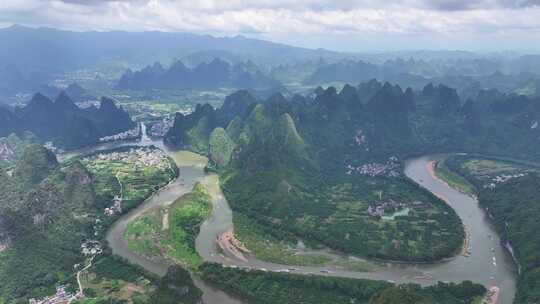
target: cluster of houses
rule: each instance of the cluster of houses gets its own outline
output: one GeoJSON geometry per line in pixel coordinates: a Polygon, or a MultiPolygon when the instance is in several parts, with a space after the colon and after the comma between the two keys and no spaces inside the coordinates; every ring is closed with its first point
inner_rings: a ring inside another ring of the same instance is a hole
{"type": "Polygon", "coordinates": [[[394,177],[398,177],[400,174],[400,166],[397,157],[393,156],[388,159],[387,163],[372,163],[364,164],[360,166],[356,167],[351,165],[350,164],[346,166],[346,174],[350,175],[354,174],[358,174],[373,177],[379,176],[394,177]]]}
{"type": "Polygon", "coordinates": [[[56,286],[56,292],[54,295],[40,299],[30,299],[28,304],[66,304],[71,303],[81,298],[80,294],[74,294],[67,291],[67,286],[63,285],[56,286]]]}
{"type": "Polygon", "coordinates": [[[81,253],[86,256],[93,256],[101,254],[103,250],[101,244],[97,241],[93,240],[89,240],[81,244],[81,253]]]}
{"type": "Polygon", "coordinates": [[[166,116],[160,121],[153,124],[150,129],[149,135],[152,137],[164,137],[169,130],[173,126],[174,122],[174,118],[172,118],[168,116],[166,116]]]}
{"type": "Polygon", "coordinates": [[[162,150],[153,148],[145,147],[140,147],[138,148],[133,148],[126,151],[120,152],[102,153],[92,157],[96,159],[103,161],[117,161],[133,163],[134,166],[151,166],[164,167],[168,166],[168,159],[166,154],[162,150]]]}
{"type": "Polygon", "coordinates": [[[104,209],[104,214],[107,216],[112,216],[116,214],[121,214],[122,212],[122,198],[118,197],[120,196],[115,196],[113,200],[113,205],[104,209]]]}
{"type": "Polygon", "coordinates": [[[386,214],[390,214],[398,212],[407,207],[404,203],[399,203],[392,200],[388,200],[390,201],[385,201],[377,202],[372,204],[368,207],[367,212],[370,216],[377,217],[381,217],[385,215],[386,214]]]}
{"type": "Polygon", "coordinates": [[[56,147],[52,141],[49,141],[44,144],[44,146],[45,148],[51,151],[56,154],[60,154],[66,152],[63,149],[56,147]]]}
{"type": "Polygon", "coordinates": [[[491,182],[489,183],[484,185],[483,187],[487,189],[492,189],[496,188],[497,184],[500,184],[512,179],[525,176],[527,174],[523,173],[519,173],[515,174],[504,174],[491,178],[491,182]]]}
{"type": "Polygon", "coordinates": [[[140,126],[138,126],[134,128],[114,135],[108,136],[103,137],[99,139],[99,142],[106,142],[117,141],[135,139],[139,137],[141,132],[140,131],[140,126]]]}
{"type": "MultiPolygon", "coordinates": [[[[126,151],[106,153],[102,153],[89,157],[90,162],[97,160],[99,162],[108,162],[110,161],[127,163],[134,168],[155,167],[161,169],[172,169],[167,156],[162,150],[149,147],[140,147],[136,148],[132,148],[126,151]]],[[[113,201],[111,206],[104,209],[104,214],[107,216],[111,216],[122,213],[122,189],[120,194],[114,197],[113,201]]]]}

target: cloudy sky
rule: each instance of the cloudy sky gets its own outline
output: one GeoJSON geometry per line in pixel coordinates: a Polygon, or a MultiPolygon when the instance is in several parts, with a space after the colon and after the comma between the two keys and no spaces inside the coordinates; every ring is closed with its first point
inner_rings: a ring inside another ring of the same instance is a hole
{"type": "Polygon", "coordinates": [[[112,30],[143,31],[147,30],[178,31],[227,36],[238,34],[306,47],[353,51],[396,50],[403,49],[462,49],[482,51],[505,50],[540,51],[540,0],[227,0],[6,0],[0,0],[0,28],[17,23],[30,26],[44,26],[81,31],[86,30],[112,30]]]}

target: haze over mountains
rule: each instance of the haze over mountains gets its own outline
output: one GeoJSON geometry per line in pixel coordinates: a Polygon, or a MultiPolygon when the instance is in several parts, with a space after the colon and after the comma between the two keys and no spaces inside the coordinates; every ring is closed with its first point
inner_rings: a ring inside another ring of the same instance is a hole
{"type": "Polygon", "coordinates": [[[92,86],[110,90],[133,89],[137,90],[156,89],[194,90],[221,87],[241,89],[275,87],[281,84],[287,87],[310,86],[331,83],[355,83],[375,78],[417,88],[421,88],[429,83],[443,83],[457,89],[461,96],[474,97],[479,89],[494,88],[508,92],[518,91],[525,94],[537,94],[539,82],[540,56],[508,52],[479,54],[466,51],[416,51],[377,53],[343,53],[321,49],[308,49],[238,36],[221,38],[209,36],[183,33],[147,32],[73,32],[44,28],[12,27],[0,29],[0,38],[4,43],[0,53],[0,99],[10,99],[19,93],[32,94],[38,91],[51,97],[65,87],[68,79],[83,80],[92,86]]]}

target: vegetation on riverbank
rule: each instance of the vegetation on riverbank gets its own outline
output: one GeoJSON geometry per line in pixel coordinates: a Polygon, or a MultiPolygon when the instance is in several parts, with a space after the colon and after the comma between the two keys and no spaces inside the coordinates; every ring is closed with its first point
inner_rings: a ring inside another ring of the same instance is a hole
{"type": "Polygon", "coordinates": [[[294,174],[289,175],[276,185],[269,181],[264,184],[252,184],[252,179],[265,179],[240,174],[232,178],[224,180],[224,192],[236,214],[241,214],[254,220],[265,227],[264,231],[274,236],[293,234],[311,243],[324,245],[348,253],[378,258],[414,261],[428,261],[440,259],[453,254],[462,243],[463,233],[460,222],[453,210],[441,201],[404,179],[396,179],[389,181],[383,178],[356,178],[332,187],[321,184],[314,180],[294,179],[294,174]],[[406,212],[394,217],[384,217],[368,212],[371,206],[392,206],[406,212]]]}
{"type": "Polygon", "coordinates": [[[242,214],[236,213],[233,218],[235,234],[238,238],[251,252],[255,256],[261,260],[286,265],[309,266],[320,266],[332,261],[329,257],[323,255],[313,254],[300,254],[296,248],[297,244],[284,239],[279,239],[271,234],[265,232],[265,229],[254,222],[242,214]]]}
{"type": "Polygon", "coordinates": [[[203,261],[196,251],[195,246],[195,240],[199,232],[200,226],[205,219],[210,215],[212,208],[211,198],[207,191],[202,184],[198,183],[194,186],[192,191],[177,199],[174,203],[169,206],[151,210],[129,224],[125,232],[124,237],[128,242],[129,249],[149,257],[160,256],[171,259],[191,269],[196,269],[203,261]]]}
{"type": "Polygon", "coordinates": [[[447,183],[450,187],[454,188],[461,192],[466,194],[471,195],[475,194],[476,192],[475,186],[471,184],[471,183],[461,176],[455,173],[449,169],[446,163],[446,159],[442,159],[444,160],[437,161],[434,168],[436,176],[440,179],[447,183]]]}
{"type": "Polygon", "coordinates": [[[110,256],[104,256],[99,258],[89,270],[83,274],[82,281],[86,298],[75,303],[84,304],[124,303],[145,304],[175,304],[179,303],[186,304],[192,304],[199,303],[202,293],[198,288],[194,286],[189,273],[178,266],[171,266],[164,278],[159,278],[121,260],[110,256]]]}
{"type": "Polygon", "coordinates": [[[519,265],[520,273],[518,281],[518,290],[514,303],[534,303],[540,301],[540,244],[537,232],[540,228],[540,205],[539,201],[540,193],[538,186],[540,182],[539,169],[514,162],[470,156],[453,156],[448,159],[450,168],[467,179],[470,183],[475,185],[478,192],[480,205],[489,213],[503,241],[508,245],[512,246],[513,253],[519,265]]]}
{"type": "Polygon", "coordinates": [[[393,304],[397,303],[404,304],[436,304],[446,303],[450,304],[471,303],[477,298],[482,296],[486,290],[483,286],[466,281],[460,284],[448,283],[439,283],[433,286],[423,288],[413,284],[396,286],[388,282],[359,279],[352,279],[324,276],[304,275],[258,271],[250,271],[233,268],[225,268],[216,264],[205,263],[200,268],[200,272],[203,278],[214,285],[223,289],[228,292],[244,299],[249,303],[271,304],[278,303],[343,304],[355,303],[376,304],[393,304]]]}
{"type": "Polygon", "coordinates": [[[528,175],[510,180],[492,189],[483,189],[479,195],[479,202],[489,213],[493,218],[494,223],[504,242],[512,246],[514,254],[519,264],[520,271],[517,295],[514,303],[536,303],[540,301],[540,238],[538,232],[540,228],[540,176],[533,174],[528,175]]]}

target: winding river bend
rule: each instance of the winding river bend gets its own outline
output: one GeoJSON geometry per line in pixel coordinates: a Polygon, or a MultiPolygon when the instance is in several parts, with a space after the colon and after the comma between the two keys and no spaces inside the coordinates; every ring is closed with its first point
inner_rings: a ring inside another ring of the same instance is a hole
{"type": "MultiPolygon", "coordinates": [[[[511,257],[501,245],[500,240],[485,213],[479,206],[477,200],[450,187],[433,176],[428,168],[430,163],[443,157],[432,155],[412,159],[406,162],[405,175],[436,195],[445,199],[457,212],[468,232],[471,252],[469,256],[460,255],[442,262],[429,264],[387,263],[376,263],[377,267],[372,272],[357,272],[329,267],[294,267],[294,273],[325,275],[382,280],[386,280],[398,283],[412,282],[424,285],[430,285],[440,281],[459,282],[465,280],[481,283],[487,287],[496,286],[500,288],[499,304],[511,304],[515,293],[516,275],[515,266],[511,257]]],[[[129,250],[127,243],[123,238],[124,231],[129,223],[148,210],[169,204],[177,198],[191,190],[192,186],[199,181],[205,183],[210,189],[213,199],[214,208],[211,217],[202,224],[200,233],[196,241],[197,250],[204,260],[256,269],[264,269],[275,271],[291,268],[291,266],[280,265],[249,258],[247,262],[223,255],[217,249],[215,237],[233,227],[231,210],[219,188],[217,176],[205,174],[203,169],[207,159],[188,152],[176,152],[168,150],[162,143],[146,139],[134,144],[143,145],[155,145],[167,151],[176,161],[180,170],[180,176],[147,200],[137,208],[122,216],[107,232],[107,240],[114,253],[119,255],[153,273],[163,276],[170,264],[165,260],[145,258],[129,250]]],[[[197,279],[195,283],[203,292],[203,302],[209,304],[217,304],[242,303],[239,301],[197,279]]]]}

